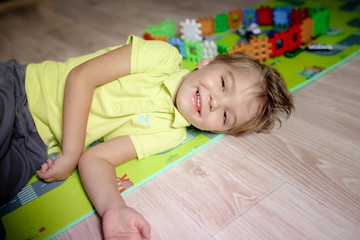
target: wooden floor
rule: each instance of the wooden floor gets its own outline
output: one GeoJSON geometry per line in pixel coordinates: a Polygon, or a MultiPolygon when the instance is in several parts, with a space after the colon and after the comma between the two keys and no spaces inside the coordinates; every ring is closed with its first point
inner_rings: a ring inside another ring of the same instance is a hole
{"type": "MultiPolygon", "coordinates": [[[[360,239],[360,101],[360,56],[358,56],[295,92],[296,111],[284,127],[272,134],[260,134],[237,138],[226,136],[208,146],[125,196],[127,204],[142,213],[151,224],[153,239],[217,239],[317,239],[360,239]]],[[[23,8],[0,12],[0,60],[15,58],[24,63],[48,60],[63,60],[109,46],[123,44],[129,34],[140,35],[146,27],[169,18],[178,23],[187,17],[194,18],[211,16],[240,7],[248,7],[265,1],[244,1],[222,0],[196,1],[182,0],[178,1],[156,0],[147,1],[77,0],[40,0],[23,8]]],[[[101,239],[100,219],[96,214],[91,216],[55,239],[101,239]]]]}

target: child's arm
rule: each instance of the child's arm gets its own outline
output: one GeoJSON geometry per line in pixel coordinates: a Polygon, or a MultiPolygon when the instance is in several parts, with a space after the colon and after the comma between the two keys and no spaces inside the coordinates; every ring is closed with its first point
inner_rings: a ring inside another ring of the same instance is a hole
{"type": "Polygon", "coordinates": [[[130,139],[128,136],[119,137],[97,145],[83,153],[86,131],[87,121],[92,101],[93,94],[96,87],[107,83],[130,73],[131,45],[127,45],[120,48],[83,63],[71,71],[67,79],[64,96],[63,117],[63,132],[62,151],[54,162],[50,160],[36,173],[46,181],[54,181],[67,178],[72,172],[78,163],[81,178],[84,186],[97,211],[103,217],[103,230],[105,239],[117,239],[121,236],[130,239],[135,239],[150,238],[150,226],[140,214],[131,208],[126,207],[117,187],[115,167],[120,164],[136,157],[136,152],[130,139]]]}
{"type": "Polygon", "coordinates": [[[117,185],[115,167],[128,160],[136,157],[136,152],[130,139],[127,135],[123,137],[119,137],[97,145],[85,152],[80,159],[78,166],[82,182],[88,194],[98,213],[102,218],[104,239],[150,239],[150,226],[146,221],[141,214],[126,206],[121,196],[117,185]]]}
{"type": "Polygon", "coordinates": [[[126,45],[100,56],[86,62],[73,69],[69,74],[66,81],[63,105],[63,128],[62,151],[54,162],[49,159],[48,163],[44,163],[39,171],[37,171],[38,176],[46,181],[53,181],[65,179],[70,175],[76,167],[84,148],[87,122],[92,101],[94,91],[96,87],[107,83],[123,76],[130,74],[131,45],[126,45]]]}

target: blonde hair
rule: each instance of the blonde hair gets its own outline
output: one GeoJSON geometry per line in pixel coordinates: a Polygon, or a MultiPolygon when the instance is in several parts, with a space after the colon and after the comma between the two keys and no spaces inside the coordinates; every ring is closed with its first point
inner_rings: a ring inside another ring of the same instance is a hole
{"type": "Polygon", "coordinates": [[[282,119],[289,119],[292,109],[294,108],[292,95],[288,90],[284,80],[280,73],[274,68],[268,65],[262,64],[255,58],[242,53],[232,53],[234,54],[223,55],[219,55],[212,61],[208,64],[228,64],[236,68],[241,68],[251,72],[254,76],[258,78],[257,88],[260,90],[253,93],[250,100],[258,102],[260,106],[255,116],[246,123],[240,126],[236,126],[224,133],[236,136],[251,132],[269,132],[275,125],[278,121],[280,128],[282,124],[282,119]]]}

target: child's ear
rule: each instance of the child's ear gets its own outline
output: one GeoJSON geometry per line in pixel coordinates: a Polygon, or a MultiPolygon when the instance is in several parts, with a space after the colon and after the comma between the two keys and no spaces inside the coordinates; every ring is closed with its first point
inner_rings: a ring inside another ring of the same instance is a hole
{"type": "Polygon", "coordinates": [[[214,57],[211,58],[203,59],[202,60],[198,62],[197,67],[199,69],[200,69],[205,66],[209,64],[210,62],[214,60],[214,57]]]}

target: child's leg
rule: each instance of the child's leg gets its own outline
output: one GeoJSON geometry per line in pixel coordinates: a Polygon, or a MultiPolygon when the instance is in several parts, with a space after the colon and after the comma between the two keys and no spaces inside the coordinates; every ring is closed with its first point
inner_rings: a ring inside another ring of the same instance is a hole
{"type": "Polygon", "coordinates": [[[12,60],[5,63],[0,63],[0,206],[4,204],[25,186],[35,172],[47,159],[47,150],[46,146],[42,141],[36,130],[36,128],[28,108],[25,90],[25,66],[20,66],[17,62],[12,60]]]}

